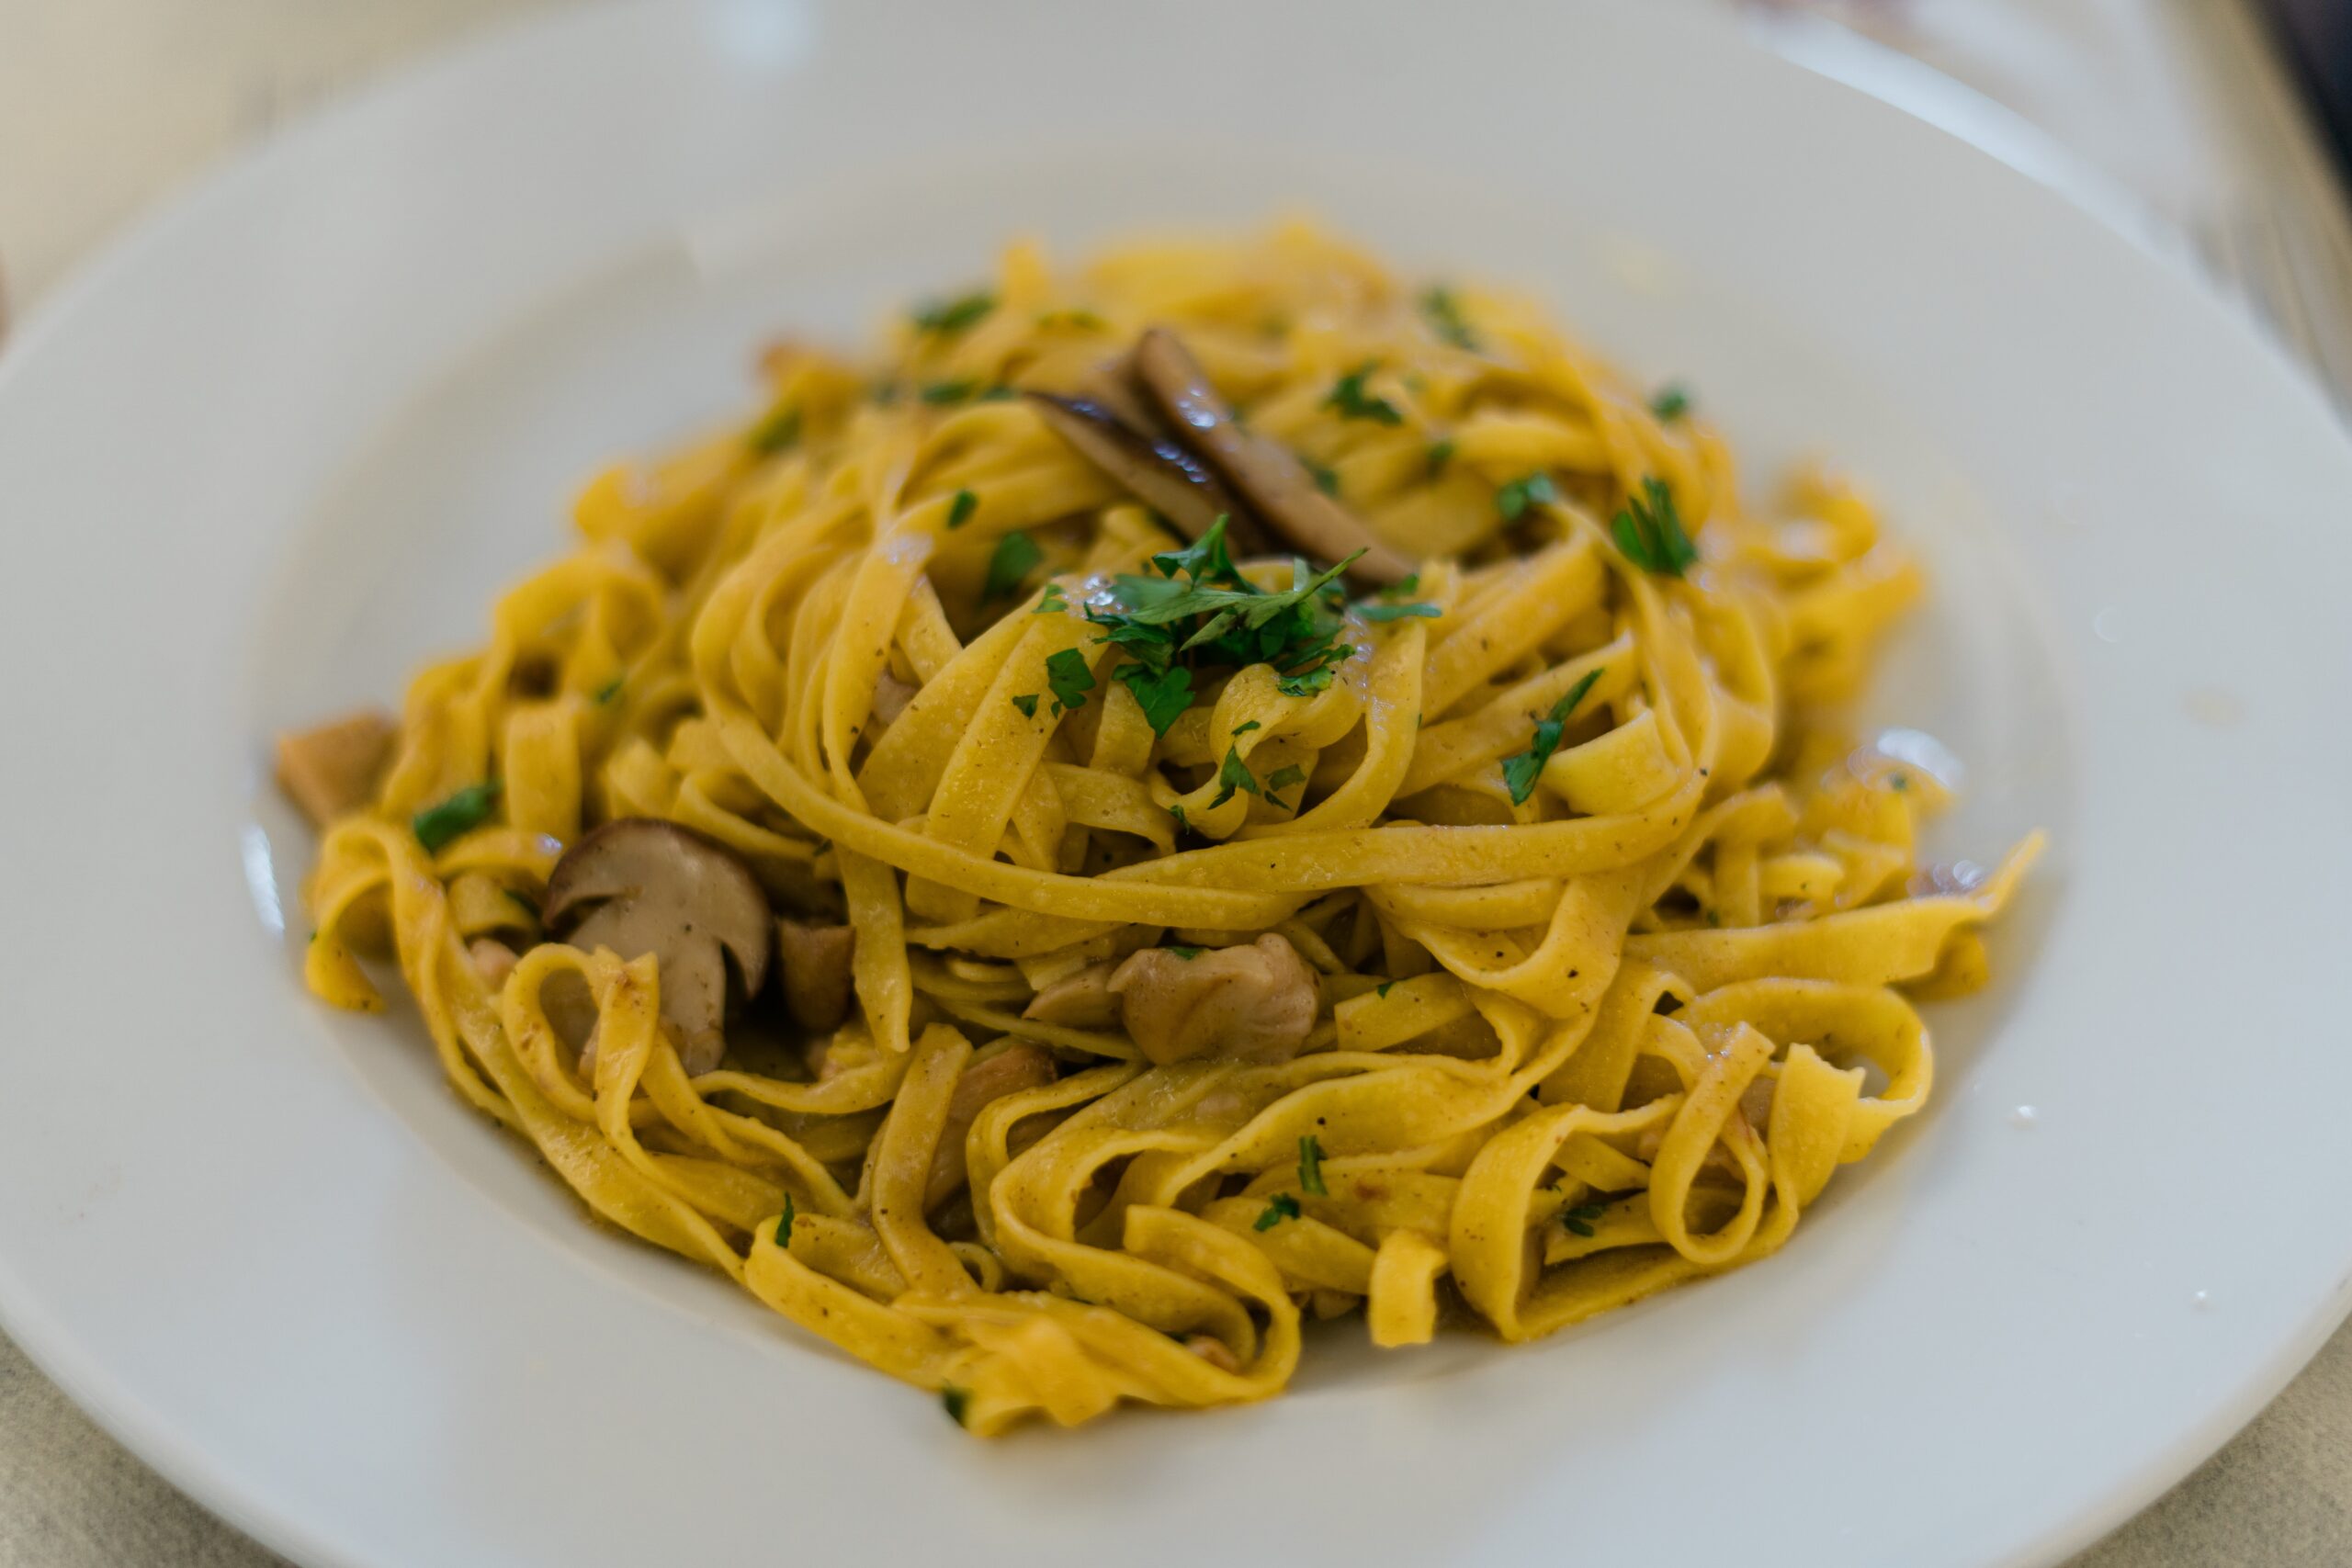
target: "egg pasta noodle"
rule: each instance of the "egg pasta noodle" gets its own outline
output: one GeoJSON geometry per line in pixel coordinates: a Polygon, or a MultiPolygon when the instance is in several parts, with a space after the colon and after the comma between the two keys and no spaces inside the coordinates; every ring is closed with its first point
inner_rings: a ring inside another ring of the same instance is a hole
{"type": "Polygon", "coordinates": [[[1419,1345],[1450,1321],[1522,1341],[1777,1251],[1831,1179],[1928,1099],[1934,1055],[1915,1003],[1983,982],[1982,937],[2039,847],[2031,839],[1993,871],[1920,863],[1916,833],[1947,781],[1838,720],[1922,578],[1852,488],[1804,473],[1770,506],[1743,506],[1728,450],[1688,392],[1635,388],[1507,291],[1403,283],[1332,237],[1295,225],[1243,240],[1138,245],[1066,273],[1016,244],[985,288],[918,310],[864,361],[787,342],[763,355],[763,401],[746,421],[586,485],[572,549],[496,602],[486,644],[414,678],[383,765],[325,829],[310,897],[309,987],[345,1009],[385,1005],[363,956],[393,953],[455,1091],[526,1141],[601,1220],[725,1273],[798,1327],[944,1400],[971,1432],[1091,1419],[1123,1401],[1192,1408],[1267,1398],[1291,1380],[1306,1321],[1361,1312],[1376,1345],[1419,1345]],[[566,862],[616,824],[651,818],[747,870],[787,930],[703,968],[578,922],[566,862]],[[1227,406],[1219,429],[1136,410],[1153,344],[1227,406]],[[689,988],[728,1014],[724,1038],[681,1025],[689,988]],[[1086,446],[1090,433],[1149,459],[1131,474],[1086,446]]]}

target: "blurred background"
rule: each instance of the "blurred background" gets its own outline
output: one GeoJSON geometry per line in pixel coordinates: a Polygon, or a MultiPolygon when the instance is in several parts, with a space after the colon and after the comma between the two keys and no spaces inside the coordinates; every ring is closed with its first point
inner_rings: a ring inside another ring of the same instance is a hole
{"type": "MultiPolygon", "coordinates": [[[[2352,407],[2352,235],[2341,173],[2352,111],[2352,0],[1637,0],[1732,13],[1767,46],[1913,111],[2053,185],[2193,268],[2352,407]]],[[[0,0],[0,329],[198,171],[412,60],[488,29],[593,0],[0,0]]],[[[2265,1415],[2180,1488],[2075,1564],[2075,1568],[2337,1568],[2352,1562],[2352,1329],[2346,1330],[2265,1415]]],[[[84,1419],[54,1387],[0,1338],[0,1568],[253,1568],[278,1561],[181,1497],[84,1419]]]]}

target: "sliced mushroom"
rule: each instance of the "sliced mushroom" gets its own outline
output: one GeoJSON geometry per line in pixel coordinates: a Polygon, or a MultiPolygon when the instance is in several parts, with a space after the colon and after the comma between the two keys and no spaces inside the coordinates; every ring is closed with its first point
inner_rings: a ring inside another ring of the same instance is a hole
{"type": "Polygon", "coordinates": [[[518,962],[518,955],[503,942],[486,937],[476,939],[468,944],[469,957],[481,978],[493,994],[500,992],[518,962]]]}
{"type": "Polygon", "coordinates": [[[281,734],[277,740],[276,776],[279,788],[316,827],[322,828],[371,801],[398,729],[389,715],[369,708],[306,730],[281,734]]]}
{"type": "Polygon", "coordinates": [[[1226,487],[1186,450],[1173,443],[1133,428],[1098,401],[1031,391],[1024,394],[1045,423],[1080,456],[1167,519],[1190,539],[1201,538],[1219,515],[1228,515],[1228,537],[1246,522],[1226,487]]]}
{"type": "Polygon", "coordinates": [[[653,953],[659,965],[662,1015],[679,1032],[681,1059],[690,1076],[711,1071],[725,1053],[723,1023],[728,999],[727,956],[733,955],[746,997],[757,993],[766,977],[771,936],[769,905],[755,878],[731,853],[675,823],[630,817],[604,824],[579,840],[558,862],[549,878],[544,913],[549,929],[583,949],[609,948],[626,961],[653,953]]]}
{"type": "Polygon", "coordinates": [[[1036,992],[1023,1012],[1023,1018],[1054,1025],[1081,1029],[1107,1030],[1118,1025],[1119,999],[1112,991],[1110,982],[1118,964],[1106,961],[1091,964],[1036,992]]]}
{"type": "Polygon", "coordinates": [[[786,1005],[797,1026],[813,1033],[831,1033],[846,1019],[851,1000],[855,935],[851,926],[780,918],[775,922],[786,1005]]]}
{"type": "Polygon", "coordinates": [[[966,1144],[971,1127],[985,1106],[1006,1095],[1054,1082],[1057,1075],[1052,1057],[1037,1046],[1020,1042],[968,1064],[950,1096],[947,1114],[926,1181],[925,1210],[937,1207],[966,1183],[967,1177],[966,1144]]]}
{"type": "Polygon", "coordinates": [[[1196,453],[1252,507],[1257,516],[1289,547],[1319,561],[1337,562],[1363,549],[1348,575],[1371,583],[1394,583],[1413,572],[1415,564],[1375,536],[1364,524],[1318,488],[1302,462],[1285,446],[1241,428],[1182,341],[1164,328],[1152,328],[1141,337],[1135,355],[1137,380],[1155,410],[1168,421],[1178,441],[1196,453]]]}
{"type": "Polygon", "coordinates": [[[1159,1066],[1205,1055],[1266,1064],[1293,1058],[1312,1030],[1319,1004],[1319,988],[1314,972],[1283,937],[1269,931],[1251,944],[1198,952],[1188,957],[1177,950],[1156,948],[1136,952],[1120,964],[1107,987],[1119,998],[1125,1030],[1147,1057],[1159,1066]]]}

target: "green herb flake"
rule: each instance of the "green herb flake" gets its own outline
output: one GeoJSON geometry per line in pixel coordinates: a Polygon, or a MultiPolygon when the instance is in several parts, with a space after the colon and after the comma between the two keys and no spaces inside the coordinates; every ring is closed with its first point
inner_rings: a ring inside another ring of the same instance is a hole
{"type": "Polygon", "coordinates": [[[1024,694],[1012,696],[1010,701],[1025,717],[1034,718],[1036,713],[1040,699],[1039,694],[1024,694]]]}
{"type": "Polygon", "coordinates": [[[1297,1200],[1289,1194],[1275,1194],[1253,1224],[1253,1229],[1259,1232],[1268,1231],[1283,1220],[1294,1220],[1299,1218],[1301,1212],[1297,1200]]]}
{"type": "Polygon", "coordinates": [[[1278,791],[1306,783],[1307,776],[1304,769],[1293,763],[1279,769],[1265,781],[1266,799],[1277,806],[1284,805],[1275,796],[1278,791]]]}
{"type": "Polygon", "coordinates": [[[1049,582],[1040,596],[1040,601],[1031,614],[1043,615],[1065,612],[1068,608],[1064,589],[1059,582],[1049,582]]]}
{"type": "Polygon", "coordinates": [[[1584,1203],[1563,1211],[1562,1219],[1565,1228],[1577,1236],[1589,1239],[1596,1235],[1595,1223],[1602,1217],[1605,1212],[1605,1206],[1598,1203],[1584,1203]]]}
{"type": "Polygon", "coordinates": [[[1426,457],[1426,474],[1431,480],[1442,475],[1455,455],[1456,444],[1451,437],[1441,439],[1429,446],[1426,457]]]}
{"type": "Polygon", "coordinates": [[[1673,495],[1668,485],[1653,475],[1643,479],[1643,495],[1629,498],[1628,507],[1619,512],[1612,524],[1612,536],[1624,556],[1643,570],[1679,579],[1700,558],[1679,516],[1673,495]]]}
{"type": "Polygon", "coordinates": [[[1910,782],[1906,774],[1900,773],[1892,773],[1889,781],[1891,789],[1898,794],[1908,791],[1910,782]]]}
{"type": "Polygon", "coordinates": [[[1282,676],[1277,679],[1278,690],[1283,694],[1293,696],[1310,695],[1329,689],[1336,673],[1333,664],[1325,664],[1301,674],[1282,676]]]}
{"type": "Polygon", "coordinates": [[[594,703],[600,705],[609,704],[619,694],[624,685],[626,677],[622,675],[616,675],[594,694],[593,698],[594,703]]]}
{"type": "Polygon", "coordinates": [[[1496,499],[1498,511],[1507,521],[1517,522],[1533,504],[1555,502],[1558,499],[1556,488],[1548,474],[1538,471],[1505,484],[1498,491],[1496,499]]]}
{"type": "Polygon", "coordinates": [[[1374,623],[1388,623],[1406,618],[1440,618],[1443,612],[1435,604],[1425,602],[1392,603],[1374,600],[1360,602],[1354,607],[1357,614],[1364,620],[1374,623]]]}
{"type": "Polygon", "coordinates": [[[1190,825],[1183,807],[1181,802],[1172,802],[1167,809],[1181,829],[1189,830],[1190,825]]]}
{"type": "Polygon", "coordinates": [[[1242,759],[1236,745],[1230,748],[1216,778],[1221,790],[1211,801],[1212,807],[1221,807],[1232,798],[1237,790],[1253,795],[1261,795],[1260,784],[1242,759]]]}
{"type": "Polygon", "coordinates": [[[996,308],[997,300],[993,294],[980,290],[952,299],[930,303],[913,313],[913,325],[920,331],[944,336],[959,333],[978,323],[996,308]]]}
{"type": "Polygon", "coordinates": [[[1434,333],[1444,342],[1455,347],[1468,351],[1476,351],[1478,344],[1462,313],[1459,301],[1449,288],[1440,285],[1426,289],[1420,298],[1419,304],[1434,333]]]}
{"type": "Polygon", "coordinates": [[[1250,720],[1235,727],[1231,732],[1232,736],[1237,738],[1241,735],[1261,728],[1261,721],[1250,720]]]}
{"type": "Polygon", "coordinates": [[[1041,329],[1066,328],[1078,331],[1100,332],[1108,330],[1108,323],[1096,312],[1084,308],[1040,312],[1035,319],[1035,324],[1041,329]]]}
{"type": "Polygon", "coordinates": [[[1652,412],[1661,422],[1673,423],[1686,416],[1690,407],[1690,399],[1686,389],[1679,384],[1668,384],[1654,396],[1649,405],[1652,412]]]}
{"type": "Polygon", "coordinates": [[[802,418],[800,411],[796,407],[776,411],[752,428],[746,435],[746,446],[755,454],[762,457],[771,457],[783,453],[797,444],[801,434],[802,418]]]}
{"type": "Polygon", "coordinates": [[[1303,1191],[1314,1196],[1329,1196],[1321,1168],[1324,1154],[1317,1138],[1310,1134],[1298,1139],[1300,1185],[1303,1191]]]}
{"type": "Polygon", "coordinates": [[[501,783],[495,779],[460,789],[444,800],[415,814],[412,822],[413,834],[427,852],[436,852],[444,846],[490,818],[501,792],[501,783]]]}
{"type": "Polygon", "coordinates": [[[953,500],[946,519],[946,527],[951,531],[961,528],[971,520],[978,509],[978,499],[972,491],[966,489],[957,491],[953,500]]]}
{"type": "Polygon", "coordinates": [[[789,1249],[790,1238],[796,1217],[796,1211],[793,1198],[787,1193],[775,1230],[775,1241],[777,1247],[789,1249]]]}
{"type": "Polygon", "coordinates": [[[1178,665],[1156,671],[1144,662],[1131,661],[1121,665],[1114,674],[1135,696],[1156,736],[1164,736],[1178,717],[1190,706],[1193,694],[1191,671],[1178,665]]]}
{"type": "Polygon", "coordinates": [[[1387,399],[1366,392],[1365,382],[1377,367],[1375,361],[1368,361],[1340,378],[1321,406],[1334,410],[1344,419],[1369,419],[1385,425],[1396,426],[1404,423],[1401,412],[1387,399]]]}
{"type": "Polygon", "coordinates": [[[1043,551],[1024,531],[1015,530],[1007,534],[999,541],[987,570],[982,593],[983,601],[1016,594],[1029,574],[1044,558],[1043,551]]]}
{"type": "Polygon", "coordinates": [[[1375,995],[1377,998],[1385,999],[1391,990],[1398,982],[1391,980],[1381,983],[1375,987],[1375,995]]]}
{"type": "Polygon", "coordinates": [[[960,1427],[965,1427],[971,1392],[956,1385],[948,1384],[943,1386],[941,1393],[942,1404],[948,1416],[960,1427]]]}
{"type": "Polygon", "coordinates": [[[1503,764],[1504,779],[1514,805],[1523,805],[1532,795],[1544,768],[1559,746],[1566,720],[1599,679],[1603,667],[1589,671],[1556,703],[1547,716],[1536,725],[1531,748],[1506,759],[1503,764]]]}
{"type": "Polygon", "coordinates": [[[1183,945],[1171,945],[1164,949],[1182,960],[1189,962],[1199,957],[1205,950],[1200,946],[1183,945]]]}
{"type": "Polygon", "coordinates": [[[1340,482],[1336,470],[1301,456],[1300,461],[1309,473],[1317,489],[1327,495],[1336,498],[1340,493],[1340,482]]]}
{"type": "Polygon", "coordinates": [[[1085,705],[1086,693],[1097,685],[1085,653],[1073,649],[1059,651],[1048,657],[1046,662],[1047,679],[1057,705],[1057,712],[1075,709],[1085,705]]]}
{"type": "Polygon", "coordinates": [[[946,406],[962,402],[973,397],[981,388],[978,380],[964,378],[953,380],[927,383],[921,389],[919,395],[923,403],[934,406],[946,406]]]}

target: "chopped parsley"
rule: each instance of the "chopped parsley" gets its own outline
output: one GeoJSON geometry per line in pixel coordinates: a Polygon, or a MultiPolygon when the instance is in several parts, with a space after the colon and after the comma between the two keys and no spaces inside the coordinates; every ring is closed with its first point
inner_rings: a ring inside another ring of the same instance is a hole
{"type": "Polygon", "coordinates": [[[1097,686],[1086,655],[1077,649],[1060,650],[1047,658],[1046,665],[1047,680],[1057,704],[1056,714],[1082,706],[1086,700],[1085,694],[1097,686]]]}
{"type": "Polygon", "coordinates": [[[1507,521],[1518,521],[1532,504],[1555,502],[1558,499],[1556,488],[1548,474],[1539,471],[1509,482],[1498,491],[1496,500],[1498,511],[1507,521]]]}
{"type": "Polygon", "coordinates": [[[1231,799],[1237,790],[1253,795],[1261,795],[1261,786],[1240,756],[1237,746],[1231,746],[1216,777],[1221,791],[1211,801],[1212,807],[1220,807],[1231,799]]]}
{"type": "Polygon", "coordinates": [[[1306,782],[1307,775],[1303,768],[1292,763],[1278,770],[1264,782],[1265,798],[1276,806],[1283,806],[1283,802],[1276,798],[1276,792],[1306,782]]]}
{"type": "Polygon", "coordinates": [[[980,389],[980,383],[971,378],[926,383],[921,389],[919,395],[923,403],[935,406],[952,405],[971,399],[980,389]]]}
{"type": "Polygon", "coordinates": [[[991,312],[997,305],[997,299],[983,289],[949,300],[933,302],[919,310],[911,317],[917,330],[941,335],[954,335],[970,328],[991,312]]]}
{"type": "Polygon", "coordinates": [[[1259,720],[1250,720],[1235,727],[1231,732],[1232,736],[1237,738],[1240,735],[1253,731],[1262,728],[1259,720]]]}
{"type": "Polygon", "coordinates": [[[1012,704],[1026,717],[1035,717],[1040,700],[1039,694],[1032,693],[1013,695],[1010,699],[1012,704]]]}
{"type": "Polygon", "coordinates": [[[1476,351],[1478,344],[1461,311],[1459,302],[1449,288],[1440,285],[1430,287],[1420,297],[1419,304],[1433,331],[1445,343],[1463,350],[1476,351]]]}
{"type": "Polygon", "coordinates": [[[763,457],[775,456],[787,450],[797,444],[801,433],[802,417],[799,410],[796,407],[778,411],[752,428],[746,436],[746,445],[755,454],[763,457]]]}
{"type": "Polygon", "coordinates": [[[1189,829],[1190,825],[1184,809],[1181,802],[1173,802],[1166,808],[1178,825],[1180,829],[1189,829]]]}
{"type": "Polygon", "coordinates": [[[1502,765],[1504,779],[1514,805],[1523,805],[1532,794],[1544,768],[1559,746],[1566,720],[1603,671],[1600,666],[1589,671],[1555,705],[1548,716],[1537,724],[1529,750],[1507,758],[1502,765]]]}
{"type": "Polygon", "coordinates": [[[1628,507],[1619,512],[1612,524],[1612,535],[1621,551],[1634,563],[1649,571],[1679,578],[1700,558],[1679,519],[1670,488],[1653,475],[1643,479],[1643,495],[1629,498],[1628,507]]]}
{"type": "Polygon", "coordinates": [[[1016,389],[1008,384],[999,382],[989,385],[977,394],[977,400],[983,402],[996,402],[1011,400],[1018,395],[1016,389]]]}
{"type": "Polygon", "coordinates": [[[1024,531],[1015,530],[1006,535],[999,541],[987,570],[982,594],[984,601],[1016,593],[1028,575],[1044,559],[1043,551],[1024,531]]]}
{"type": "Polygon", "coordinates": [[[1442,474],[1455,455],[1456,445],[1453,438],[1441,438],[1429,446],[1426,457],[1427,476],[1433,479],[1442,474]]]}
{"type": "Polygon", "coordinates": [[[1336,497],[1340,494],[1339,478],[1335,470],[1302,456],[1299,459],[1302,465],[1309,473],[1317,489],[1327,495],[1336,497]]]}
{"type": "Polygon", "coordinates": [[[1040,602],[1031,613],[1040,615],[1065,612],[1068,608],[1063,587],[1059,582],[1049,582],[1040,597],[1040,602]]]}
{"type": "Polygon", "coordinates": [[[1365,391],[1365,381],[1376,368],[1376,361],[1368,361],[1340,378],[1322,405],[1335,411],[1344,419],[1369,419],[1385,425],[1395,426],[1403,423],[1402,412],[1386,399],[1365,391]]]}
{"type": "Polygon", "coordinates": [[[1199,957],[1205,950],[1200,946],[1183,945],[1171,945],[1164,949],[1182,960],[1189,962],[1199,957]]]}
{"type": "Polygon", "coordinates": [[[626,676],[617,675],[594,694],[593,701],[599,705],[608,704],[618,695],[625,682],[626,676]]]}
{"type": "Polygon", "coordinates": [[[942,1387],[941,1399],[943,1406],[951,1418],[960,1427],[965,1426],[971,1392],[956,1385],[946,1384],[942,1387]]]}
{"type": "Polygon", "coordinates": [[[427,852],[437,852],[442,847],[484,822],[492,815],[501,792],[501,783],[495,779],[462,788],[446,799],[415,814],[412,821],[413,834],[427,852]]]}
{"type": "Polygon", "coordinates": [[[1562,1215],[1563,1225],[1571,1233],[1580,1237],[1590,1238],[1596,1235],[1595,1223],[1605,1213],[1605,1206],[1598,1203],[1584,1203],[1564,1210],[1562,1215]]]}
{"type": "Polygon", "coordinates": [[[1107,322],[1094,311],[1083,308],[1041,312],[1035,318],[1035,324],[1041,329],[1066,327],[1075,330],[1097,332],[1107,330],[1107,322]]]}
{"type": "Polygon", "coordinates": [[[1146,662],[1131,661],[1122,664],[1114,673],[1135,696],[1156,736],[1164,736],[1174,722],[1190,705],[1193,696],[1191,671],[1179,665],[1156,671],[1146,662]]]}
{"type": "Polygon", "coordinates": [[[1304,1192],[1317,1196],[1329,1196],[1321,1168],[1324,1154],[1317,1138],[1310,1134],[1298,1139],[1300,1187],[1304,1192]]]}
{"type": "Polygon", "coordinates": [[[1369,622],[1386,623],[1408,617],[1438,618],[1443,614],[1436,604],[1425,602],[1396,603],[1381,600],[1370,600],[1358,603],[1354,607],[1357,614],[1369,622]]]}
{"type": "Polygon", "coordinates": [[[1374,990],[1377,998],[1384,999],[1397,982],[1394,980],[1389,980],[1379,984],[1374,990]]]}
{"type": "Polygon", "coordinates": [[[1649,406],[1655,416],[1662,422],[1672,423],[1680,420],[1690,412],[1690,400],[1687,389],[1678,383],[1665,386],[1653,397],[1649,406]]]}
{"type": "Polygon", "coordinates": [[[1900,773],[1892,773],[1889,781],[1891,789],[1897,793],[1906,792],[1909,787],[1909,780],[1906,774],[1900,773]]]}
{"type": "Polygon", "coordinates": [[[947,515],[946,525],[950,531],[959,529],[970,521],[977,511],[978,503],[978,496],[971,490],[964,489],[956,493],[947,515]]]}
{"type": "Polygon", "coordinates": [[[1253,1229],[1260,1232],[1271,1230],[1274,1225],[1287,1219],[1297,1219],[1302,1212],[1295,1197],[1283,1193],[1274,1195],[1253,1224],[1253,1229]]]}
{"type": "Polygon", "coordinates": [[[788,1248],[796,1214],[793,1198],[787,1193],[775,1230],[775,1241],[778,1247],[788,1248]]]}

